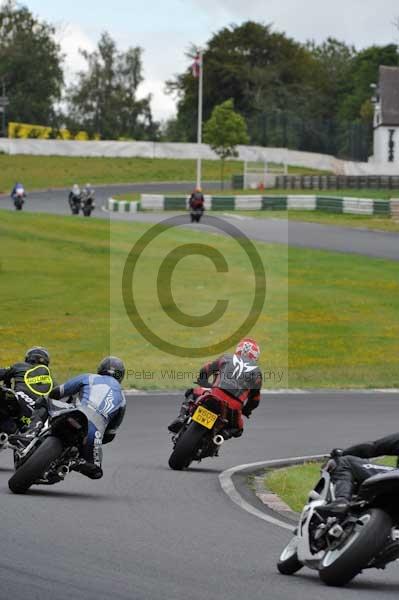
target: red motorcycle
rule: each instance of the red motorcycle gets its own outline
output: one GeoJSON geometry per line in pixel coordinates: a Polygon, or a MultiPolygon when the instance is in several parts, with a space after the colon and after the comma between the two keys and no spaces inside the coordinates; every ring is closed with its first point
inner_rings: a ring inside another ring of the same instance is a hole
{"type": "Polygon", "coordinates": [[[182,470],[188,467],[194,461],[200,461],[205,458],[218,456],[221,445],[228,439],[241,435],[242,430],[238,428],[237,411],[230,408],[227,402],[213,396],[211,389],[200,387],[193,389],[189,402],[188,414],[180,431],[172,437],[174,448],[169,460],[169,467],[174,470],[182,470]]]}

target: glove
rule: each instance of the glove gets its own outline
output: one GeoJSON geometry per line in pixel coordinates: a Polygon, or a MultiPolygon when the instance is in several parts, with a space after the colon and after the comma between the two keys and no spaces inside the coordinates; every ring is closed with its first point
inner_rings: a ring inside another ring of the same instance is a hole
{"type": "Polygon", "coordinates": [[[326,470],[327,472],[331,473],[336,469],[337,465],[337,463],[335,459],[334,458],[330,458],[326,463],[322,465],[322,469],[326,470]]]}
{"type": "Polygon", "coordinates": [[[191,388],[187,389],[184,395],[187,400],[190,396],[192,396],[194,390],[192,389],[194,388],[191,388]]]}
{"type": "Polygon", "coordinates": [[[249,419],[252,412],[252,410],[247,406],[249,405],[245,405],[242,410],[242,415],[243,415],[249,419]]]}

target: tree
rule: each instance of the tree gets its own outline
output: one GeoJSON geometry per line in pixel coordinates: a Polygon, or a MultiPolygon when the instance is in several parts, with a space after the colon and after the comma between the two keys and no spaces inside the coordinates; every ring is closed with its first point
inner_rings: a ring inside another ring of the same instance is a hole
{"type": "Polygon", "coordinates": [[[77,82],[68,90],[69,121],[88,131],[90,135],[97,134],[106,139],[117,139],[123,137],[136,139],[155,138],[158,134],[158,124],[153,121],[150,105],[151,95],[137,100],[137,90],[143,80],[141,55],[143,50],[138,47],[130,48],[125,52],[118,52],[115,42],[108,33],[104,32],[99,40],[97,49],[93,52],[80,51],[87,62],[87,71],[79,73],[77,82]]]}
{"type": "Polygon", "coordinates": [[[221,187],[224,187],[224,162],[227,158],[239,156],[236,147],[239,144],[247,144],[249,140],[246,123],[243,117],[238,113],[234,111],[234,104],[232,99],[230,99],[215,107],[209,120],[205,123],[204,130],[204,141],[210,145],[213,150],[217,153],[221,160],[221,187]]]}
{"type": "Polygon", "coordinates": [[[380,65],[391,66],[397,66],[398,62],[398,47],[394,44],[390,44],[385,46],[371,46],[359,52],[353,59],[349,79],[350,84],[345,95],[342,99],[338,112],[339,118],[350,121],[359,120],[361,116],[361,111],[364,104],[370,98],[371,94],[370,84],[377,83],[378,79],[378,71],[380,65]]]}
{"type": "Polygon", "coordinates": [[[55,28],[44,21],[38,21],[27,8],[18,4],[12,0],[7,0],[0,8],[0,80],[4,78],[6,85],[6,91],[10,101],[7,112],[9,120],[37,124],[47,125],[54,115],[54,104],[60,100],[63,85],[62,58],[59,46],[54,39],[55,28]]]}
{"type": "MultiPolygon", "coordinates": [[[[288,104],[297,107],[299,97],[304,90],[303,81],[308,76],[309,66],[313,59],[310,52],[300,44],[281,33],[272,31],[271,26],[249,21],[239,25],[233,25],[223,28],[210,39],[204,52],[204,118],[208,120],[214,107],[230,98],[234,98],[236,109],[246,118],[260,111],[277,109],[286,110],[288,104]]],[[[196,123],[192,116],[196,113],[197,99],[197,81],[192,77],[191,69],[187,69],[185,73],[179,75],[174,79],[166,82],[166,90],[178,97],[178,123],[189,141],[196,141],[196,123]]],[[[189,49],[189,56],[193,53],[193,49],[189,49]]]]}

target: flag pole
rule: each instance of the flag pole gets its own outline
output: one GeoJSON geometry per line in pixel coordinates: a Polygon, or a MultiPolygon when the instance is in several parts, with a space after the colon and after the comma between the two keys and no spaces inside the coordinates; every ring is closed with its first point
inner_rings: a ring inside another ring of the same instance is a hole
{"type": "Polygon", "coordinates": [[[201,186],[201,180],[202,176],[201,169],[201,155],[202,133],[202,123],[203,101],[203,51],[199,49],[198,51],[199,71],[198,99],[198,117],[197,140],[197,174],[196,185],[199,189],[201,186]]]}

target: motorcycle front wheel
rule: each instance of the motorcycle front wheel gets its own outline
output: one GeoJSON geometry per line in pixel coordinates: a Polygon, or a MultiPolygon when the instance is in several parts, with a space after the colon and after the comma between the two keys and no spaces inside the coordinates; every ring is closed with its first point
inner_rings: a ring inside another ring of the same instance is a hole
{"type": "Polygon", "coordinates": [[[321,580],[329,586],[344,586],[363,570],[384,546],[388,539],[391,531],[392,525],[391,517],[381,509],[370,509],[360,515],[350,536],[339,546],[333,550],[327,551],[320,564],[319,569],[319,575],[321,580]]]}
{"type": "Polygon", "coordinates": [[[60,456],[63,450],[62,442],[54,436],[50,436],[44,440],[38,448],[15,472],[8,482],[9,488],[13,493],[18,494],[26,493],[32,484],[43,476],[52,462],[60,456]]]}
{"type": "Polygon", "coordinates": [[[298,560],[297,551],[297,538],[295,535],[284,549],[280,556],[279,560],[277,564],[277,568],[280,573],[284,575],[291,575],[295,573],[303,567],[303,564],[298,560]]]}

